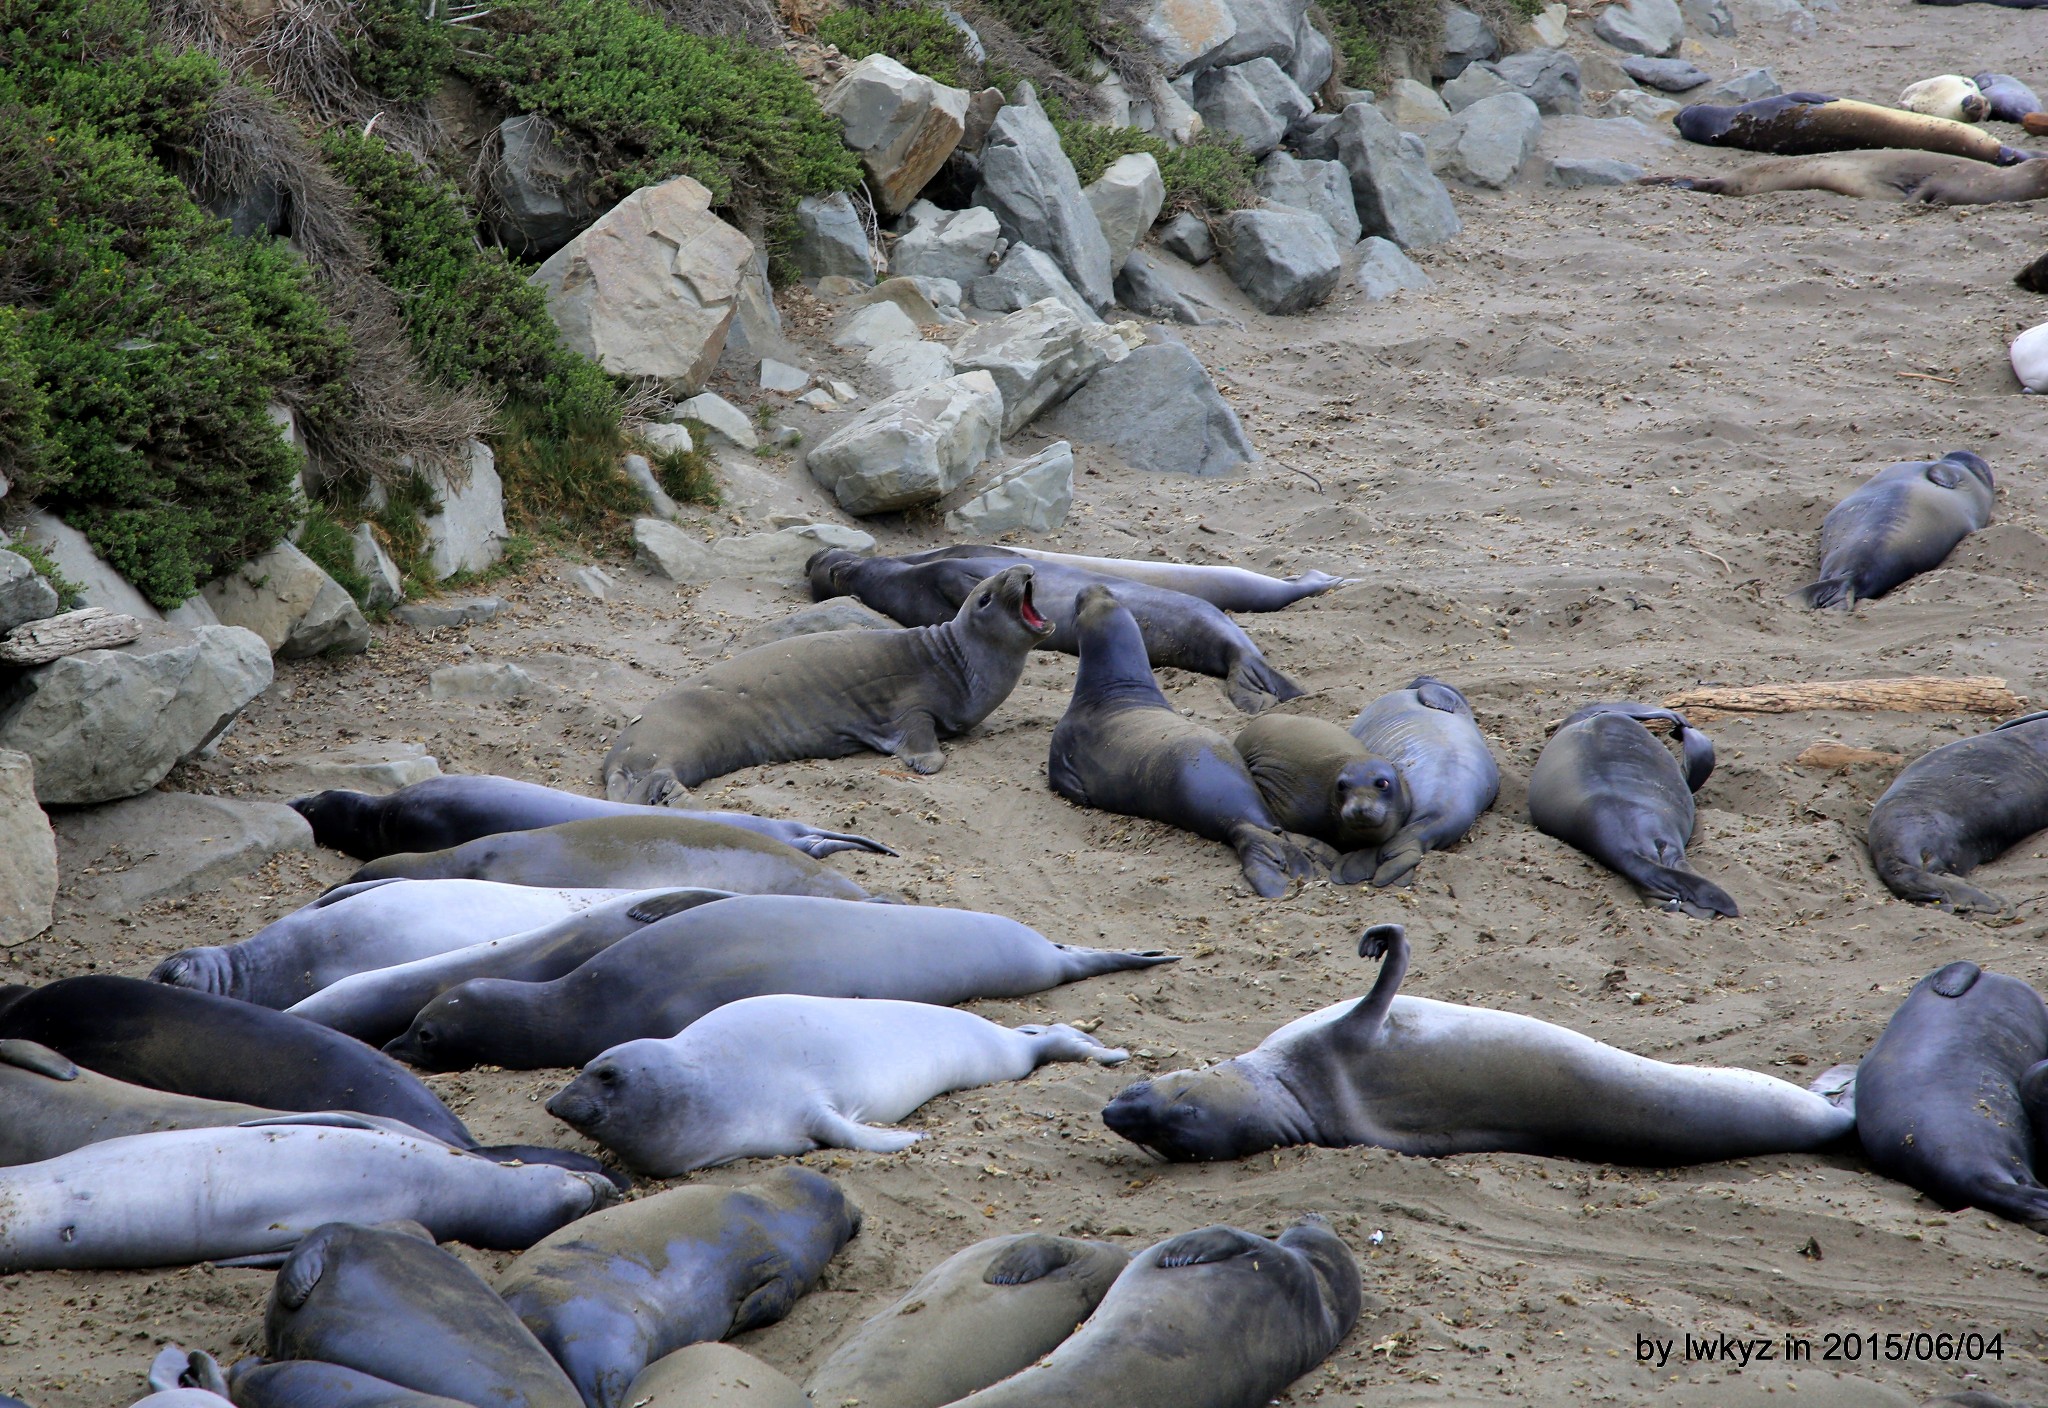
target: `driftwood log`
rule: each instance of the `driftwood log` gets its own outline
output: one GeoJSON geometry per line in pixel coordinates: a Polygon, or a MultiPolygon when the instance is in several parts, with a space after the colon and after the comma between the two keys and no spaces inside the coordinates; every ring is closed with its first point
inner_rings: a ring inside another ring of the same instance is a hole
{"type": "Polygon", "coordinates": [[[1697,723],[1731,714],[1836,710],[1969,713],[2003,716],[2021,713],[2026,702],[2007,687],[2005,679],[1992,676],[1955,677],[1918,676],[1862,680],[1822,681],[1752,686],[1704,687],[1681,691],[1664,699],[1665,707],[1686,711],[1697,723]]]}
{"type": "Polygon", "coordinates": [[[94,606],[20,625],[0,641],[0,665],[22,667],[42,665],[72,654],[128,644],[140,638],[144,628],[138,619],[94,606]]]}

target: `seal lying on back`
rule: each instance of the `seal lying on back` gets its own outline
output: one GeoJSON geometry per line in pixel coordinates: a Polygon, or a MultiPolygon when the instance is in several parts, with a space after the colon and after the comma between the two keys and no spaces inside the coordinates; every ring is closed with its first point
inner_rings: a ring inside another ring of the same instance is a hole
{"type": "Polygon", "coordinates": [[[608,796],[617,801],[652,802],[743,767],[802,759],[843,757],[866,749],[892,754],[917,773],[935,773],[945,763],[938,739],[965,733],[991,714],[1012,692],[1032,651],[1054,629],[1032,603],[1033,568],[1022,563],[987,580],[945,625],[874,631],[827,632],[771,642],[710,667],[648,705],[645,713],[619,735],[603,765],[608,796]]]}
{"type": "Polygon", "coordinates": [[[99,1075],[34,1042],[0,1039],[0,1167],[40,1162],[104,1140],[164,1130],[219,1127],[272,1116],[280,1112],[242,1104],[200,1099],[160,1091],[99,1075]]]}
{"type": "Polygon", "coordinates": [[[1819,1095],[1772,1076],[1741,1070],[1674,1065],[1640,1057],[1532,1017],[1399,995],[1410,949],[1402,925],[1378,925],[1364,931],[1359,954],[1385,961],[1370,993],[1302,1017],[1270,1035],[1253,1051],[1202,1070],[1170,1073],[1125,1089],[1103,1112],[1105,1124],[1126,1138],[1175,1161],[1225,1160],[1289,1145],[1375,1146],[1418,1155],[1502,1151],[1650,1166],[1687,1164],[1819,1148],[1851,1133],[1856,1117],[1819,1095]]]}
{"type": "Polygon", "coordinates": [[[1686,867],[1686,849],[1696,817],[1693,795],[1712,773],[1714,758],[1712,740],[1674,711],[1631,703],[1589,705],[1568,718],[1545,747],[1528,781],[1529,816],[1538,829],[1573,846],[1630,880],[1662,906],[1703,918],[1738,915],[1738,907],[1723,889],[1686,867]],[[1684,771],[1644,724],[1651,719],[1670,722],[1685,754],[1684,771]]]}
{"type": "Polygon", "coordinates": [[[994,1237],[960,1251],[924,1275],[895,1302],[857,1327],[834,1349],[805,1385],[812,1402],[824,1408],[856,1402],[864,1408],[939,1408],[1024,1369],[1058,1346],[1092,1313],[1130,1260],[1125,1252],[1108,1244],[1035,1233],[994,1237]]]}
{"type": "Polygon", "coordinates": [[[1409,820],[1411,800],[1399,769],[1391,761],[1374,755],[1346,730],[1323,720],[1298,716],[1267,715],[1249,724],[1233,742],[1279,827],[1330,843],[1341,855],[1330,876],[1337,884],[1354,884],[1372,878],[1379,866],[1380,848],[1391,840],[1409,820]]]}
{"type": "MultiPolygon", "coordinates": [[[[1822,524],[1820,578],[1794,594],[1810,607],[1853,606],[1856,601],[1883,596],[1910,578],[1939,566],[1965,537],[1989,524],[1995,500],[1994,478],[1989,464],[1970,451],[1954,449],[1937,461],[1897,463],[1877,473],[1830,511],[1822,524]]],[[[2040,168],[2048,174],[2048,160],[2040,168]]]]}
{"type": "Polygon", "coordinates": [[[958,1408],[1258,1408],[1330,1355],[1354,1325],[1362,1303],[1361,1275],[1347,1247],[1319,1217],[1310,1217],[1271,1240],[1233,1227],[1215,1226],[1169,1238],[1138,1255],[1117,1279],[1091,1317],[1044,1360],[993,1386],[958,1400],[958,1408]]]}
{"type": "Polygon", "coordinates": [[[1159,691],[1137,623],[1106,586],[1095,585],[1081,592],[1077,615],[1080,661],[1071,701],[1052,734],[1047,776],[1053,789],[1076,804],[1164,822],[1232,846],[1239,858],[1244,876],[1256,893],[1271,898],[1285,893],[1289,876],[1308,878],[1314,867],[1296,843],[1282,834],[1242,759],[1223,736],[1182,716],[1159,691]]]}
{"type": "Polygon", "coordinates": [[[1719,177],[1671,176],[1644,177],[1637,184],[1669,186],[1716,195],[1745,196],[1776,191],[1821,190],[1852,197],[1951,205],[1968,205],[2028,202],[2048,197],[2048,159],[2032,159],[2004,167],[1990,166],[1979,160],[1931,152],[1897,151],[1844,151],[1825,155],[1775,158],[1752,163],[1731,175],[1719,177]]]}
{"type": "Polygon", "coordinates": [[[1985,733],[1937,747],[1907,766],[1875,804],[1867,829],[1868,847],[1881,880],[1899,897],[1963,913],[2002,913],[2009,907],[1999,896],[1970,886],[1958,878],[2048,826],[2048,710],[2010,720],[1985,733]]]}
{"type": "Polygon", "coordinates": [[[1363,709],[1347,728],[1372,753],[1396,764],[1408,794],[1408,820],[1381,848],[1371,883],[1380,887],[1407,882],[1425,852],[1454,846],[1498,796],[1499,771],[1466,699],[1459,690],[1432,677],[1420,676],[1406,689],[1386,694],[1363,709]]]}
{"type": "Polygon", "coordinates": [[[1989,118],[2020,124],[2027,115],[2044,111],[2042,105],[2031,89],[2011,75],[1992,72],[1974,74],[1973,79],[1989,105],[1989,118]]]}
{"type": "Polygon", "coordinates": [[[1199,597],[1223,610],[1261,613],[1281,610],[1296,601],[1331,590],[1352,580],[1313,570],[1282,580],[1237,567],[1170,563],[1068,554],[1027,548],[963,545],[905,557],[907,562],[947,554],[1008,557],[1034,562],[1054,563],[1199,597]]]}
{"type": "Polygon", "coordinates": [[[2000,143],[1996,137],[1969,124],[1816,93],[1793,92],[1734,106],[1697,104],[1681,109],[1672,120],[1680,135],[1692,142],[1786,155],[1892,148],[1925,150],[2004,166],[2027,159],[2032,153],[2000,143]]]}

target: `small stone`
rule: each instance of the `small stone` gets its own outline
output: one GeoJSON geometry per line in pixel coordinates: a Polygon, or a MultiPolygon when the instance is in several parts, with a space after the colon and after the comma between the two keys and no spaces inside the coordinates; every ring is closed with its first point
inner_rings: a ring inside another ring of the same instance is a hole
{"type": "Polygon", "coordinates": [[[856,303],[865,305],[891,303],[914,324],[921,326],[938,321],[937,309],[924,291],[921,282],[925,276],[893,275],[857,297],[856,303]]]}
{"type": "Polygon", "coordinates": [[[890,255],[890,270],[896,275],[947,278],[964,288],[993,269],[993,253],[1002,236],[995,213],[978,206],[950,213],[920,200],[909,212],[912,226],[896,243],[890,255]]]}
{"type": "Polygon", "coordinates": [[[1073,499],[1074,458],[1070,444],[1061,440],[1020,464],[998,472],[987,488],[948,514],[945,522],[950,532],[979,539],[1017,530],[1049,532],[1064,524],[1073,499]]]}
{"type": "Polygon", "coordinates": [[[425,570],[433,581],[441,581],[459,572],[481,572],[496,564],[510,535],[504,518],[502,481],[496,472],[493,452],[481,440],[466,441],[467,466],[460,486],[436,469],[421,474],[436,496],[436,512],[421,515],[426,538],[425,570]]]}
{"type": "Polygon", "coordinates": [[[1784,91],[1771,69],[1765,68],[1748,70],[1723,81],[1704,93],[1696,95],[1694,101],[1719,105],[1737,105],[1779,95],[1784,91]]]}
{"type": "Polygon", "coordinates": [[[1183,212],[1169,219],[1160,229],[1159,240],[1161,247],[1191,265],[1199,266],[1213,259],[1216,252],[1213,238],[1206,222],[1192,213],[1183,212]]]}
{"type": "Polygon", "coordinates": [[[810,374],[801,368],[773,359],[762,359],[759,370],[759,384],[763,389],[779,393],[792,394],[803,391],[810,381],[810,374]]]}
{"type": "Polygon", "coordinates": [[[1548,179],[1550,184],[1567,188],[1580,188],[1630,185],[1644,176],[1644,169],[1631,163],[1611,158],[1574,158],[1560,157],[1552,161],[1548,179]]]}
{"type": "Polygon", "coordinates": [[[474,662],[441,667],[430,675],[430,695],[432,699],[475,702],[508,701],[533,693],[534,681],[526,671],[509,662],[474,662]]]}
{"type": "Polygon", "coordinates": [[[824,548],[839,548],[863,554],[873,551],[875,538],[858,529],[836,524],[797,524],[770,532],[720,538],[707,543],[676,526],[653,519],[639,519],[632,528],[636,560],[650,571],[680,585],[695,585],[725,578],[757,578],[782,583],[798,583],[807,559],[824,548]]]}
{"type": "Polygon", "coordinates": [[[695,449],[694,440],[686,426],[664,422],[651,422],[641,427],[639,435],[659,454],[690,453],[695,449]]]}
{"type": "Polygon", "coordinates": [[[1594,22],[1595,33],[1610,44],[1627,52],[1652,57],[1666,57],[1677,53],[1684,36],[1684,20],[1676,0],[1623,0],[1601,8],[1594,22]]]}
{"type": "Polygon", "coordinates": [[[1622,69],[1645,88],[1672,93],[1687,92],[1711,81],[1711,76],[1685,59],[1649,58],[1632,54],[1620,62],[1622,69]]]}
{"type": "Polygon", "coordinates": [[[1798,0],[1728,0],[1737,22],[1746,29],[1779,31],[1796,38],[1810,38],[1817,32],[1817,24],[1810,10],[1798,0]]]}
{"type": "Polygon", "coordinates": [[[1684,105],[1660,94],[1653,94],[1633,89],[1623,89],[1612,94],[1601,107],[1605,116],[1630,118],[1652,127],[1669,121],[1684,105]]]}
{"type": "Polygon", "coordinates": [[[796,398],[799,403],[820,411],[829,413],[838,410],[840,403],[826,391],[821,388],[815,388],[804,393],[796,398]]]}
{"type": "Polygon", "coordinates": [[[567,574],[568,582],[580,591],[598,601],[608,601],[617,582],[600,567],[591,565],[574,569],[567,574]]]}
{"type": "Polygon", "coordinates": [[[943,381],[955,374],[953,360],[947,348],[939,344],[921,341],[916,343],[891,345],[869,351],[864,364],[892,394],[943,381]]]}
{"type": "Polygon", "coordinates": [[[404,586],[402,574],[368,522],[357,525],[350,535],[353,566],[365,579],[367,586],[361,605],[367,610],[384,610],[395,606],[403,600],[404,586]]]}
{"type": "Polygon", "coordinates": [[[952,279],[926,275],[903,275],[907,279],[943,319],[948,311],[958,309],[964,296],[962,285],[952,279]]]}
{"type": "Polygon", "coordinates": [[[739,449],[752,451],[758,444],[758,436],[752,421],[747,415],[722,397],[712,393],[704,393],[683,402],[674,411],[673,418],[679,420],[694,420],[702,423],[713,434],[739,449]]]}
{"type": "Polygon", "coordinates": [[[799,201],[796,211],[797,232],[790,255],[800,277],[814,279],[834,275],[871,285],[875,276],[866,232],[851,199],[842,191],[826,196],[808,196],[799,201]]]}
{"type": "Polygon", "coordinates": [[[1562,48],[1568,37],[1567,23],[1569,11],[1565,3],[1550,3],[1529,22],[1529,28],[1538,46],[1548,48],[1562,48]]]}
{"type": "Polygon", "coordinates": [[[831,341],[834,346],[850,349],[865,349],[918,341],[920,336],[917,324],[891,301],[859,307],[841,321],[832,332],[831,341]]]}
{"type": "Polygon", "coordinates": [[[354,600],[334,579],[289,541],[284,541],[206,586],[202,594],[222,624],[254,630],[279,658],[298,659],[327,653],[360,654],[371,642],[371,629],[354,600]]]}
{"type": "Polygon", "coordinates": [[[280,853],[314,849],[312,829],[303,817],[285,804],[155,790],[108,806],[64,814],[58,829],[60,848],[73,894],[88,907],[105,914],[124,914],[150,902],[216,889],[232,879],[251,874],[280,853]]]}
{"type": "Polygon", "coordinates": [[[648,458],[635,454],[629,454],[622,458],[622,471],[630,482],[639,490],[648,508],[655,516],[671,521],[676,520],[680,515],[679,507],[661,485],[648,458]]]}
{"type": "Polygon", "coordinates": [[[779,449],[789,449],[801,443],[803,437],[801,431],[791,425],[777,425],[768,433],[767,442],[773,447],[779,449]]]}
{"type": "Polygon", "coordinates": [[[411,603],[396,610],[392,618],[418,631],[449,629],[489,622],[503,612],[505,602],[493,596],[459,600],[411,603]]]}
{"type": "Polygon", "coordinates": [[[1726,0],[1680,0],[1682,14],[1687,25],[1705,35],[1716,38],[1731,38],[1737,33],[1737,27],[1734,16],[1726,0]]]}
{"type": "Polygon", "coordinates": [[[860,393],[851,385],[845,381],[833,379],[826,382],[826,388],[836,400],[843,404],[850,403],[859,399],[860,393]]]}
{"type": "Polygon", "coordinates": [[[442,775],[438,762],[420,743],[399,741],[363,743],[281,759],[274,770],[264,775],[263,782],[273,791],[298,795],[330,789],[341,789],[382,795],[442,775]]]}
{"type": "Polygon", "coordinates": [[[1401,291],[1426,291],[1434,287],[1434,281],[1408,257],[1400,247],[1389,240],[1376,236],[1365,239],[1360,245],[1361,259],[1354,281],[1368,299],[1376,301],[1386,299],[1401,291]]]}
{"type": "Polygon", "coordinates": [[[1235,211],[1225,218],[1227,235],[1221,251],[1224,268],[1234,283],[1267,314],[1284,315],[1302,313],[1328,299],[1342,275],[1342,255],[1326,221],[1311,212],[1282,207],[1235,211]]]}

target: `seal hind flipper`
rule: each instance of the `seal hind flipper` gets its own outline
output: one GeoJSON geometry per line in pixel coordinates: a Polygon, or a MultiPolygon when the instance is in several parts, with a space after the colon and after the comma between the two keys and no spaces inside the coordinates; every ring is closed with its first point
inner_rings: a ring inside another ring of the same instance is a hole
{"type": "Polygon", "coordinates": [[[1086,1248],[1073,1242],[1043,1234],[1026,1234],[989,1263],[981,1279],[988,1285],[1014,1286],[1034,1283],[1073,1264],[1082,1258],[1086,1248]]]}
{"type": "Polygon", "coordinates": [[[1337,1021],[1346,1035],[1357,1041],[1370,1041],[1377,1038],[1405,977],[1411,952],[1404,926],[1397,924],[1380,924],[1369,927],[1361,934],[1358,951],[1360,957],[1381,959],[1382,966],[1373,988],[1337,1021]]]}
{"type": "Polygon", "coordinates": [[[2006,913],[2010,906],[2002,897],[1966,884],[1958,878],[1917,866],[1900,864],[1879,870],[1882,877],[1893,892],[1910,901],[1933,904],[1944,910],[1961,915],[1980,913],[1994,915],[2006,913]]]}
{"type": "Polygon", "coordinates": [[[1855,1095],[1858,1066],[1855,1062],[1830,1067],[1809,1083],[1808,1089],[1826,1099],[1832,1104],[1854,1116],[1855,1110],[1855,1095]]]}
{"type": "Polygon", "coordinates": [[[1258,654],[1242,654],[1232,663],[1225,677],[1226,692],[1234,706],[1245,713],[1257,713],[1276,703],[1301,697],[1305,692],[1258,654]]]}
{"type": "Polygon", "coordinates": [[[1219,1225],[1180,1234],[1158,1245],[1156,1265],[1163,1269],[1175,1269],[1189,1266],[1219,1263],[1257,1252],[1266,1245],[1265,1240],[1235,1228],[1219,1225]]]}
{"type": "Polygon", "coordinates": [[[37,1042],[21,1039],[0,1040],[0,1063],[33,1072],[56,1080],[69,1082],[77,1079],[79,1072],[77,1065],[57,1052],[37,1042]]]}
{"type": "Polygon", "coordinates": [[[720,899],[732,898],[735,892],[692,887],[679,889],[643,900],[627,911],[627,917],[642,924],[648,924],[720,899]]]}
{"type": "Polygon", "coordinates": [[[794,844],[816,860],[844,851],[855,850],[894,857],[900,854],[893,848],[863,835],[821,829],[817,829],[794,844]]]}
{"type": "Polygon", "coordinates": [[[1852,608],[1856,599],[1853,576],[1845,574],[1818,579],[1791,593],[1790,598],[1809,608],[1824,609],[1840,605],[1845,610],[1852,608]]]}
{"type": "Polygon", "coordinates": [[[1697,873],[1644,859],[1625,873],[1653,898],[1696,918],[1739,917],[1739,909],[1736,903],[1721,887],[1697,873]]]}

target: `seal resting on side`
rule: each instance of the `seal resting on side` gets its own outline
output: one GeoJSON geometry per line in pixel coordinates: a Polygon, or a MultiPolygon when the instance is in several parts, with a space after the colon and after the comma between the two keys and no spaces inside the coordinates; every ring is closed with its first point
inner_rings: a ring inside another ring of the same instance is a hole
{"type": "Polygon", "coordinates": [[[1867,830],[1868,848],[1881,880],[1899,897],[1962,913],[2004,913],[2009,907],[2001,897],[1966,884],[1959,878],[2048,826],[2048,710],[2012,719],[1987,732],[1935,748],[1907,766],[1874,805],[1867,830]]]}
{"type": "Polygon", "coordinates": [[[2048,197],[2048,159],[2037,158],[1997,167],[1969,158],[1924,151],[1873,150],[1774,158],[1753,162],[1727,177],[1659,176],[1641,178],[1637,184],[1670,186],[1704,193],[1737,197],[1777,191],[1822,190],[1851,197],[1948,205],[1970,205],[2029,202],[2048,197]]]}
{"type": "Polygon", "coordinates": [[[275,1116],[282,1113],[245,1104],[200,1099],[161,1091],[102,1076],[37,1043],[15,1039],[0,1040],[0,1166],[37,1163],[104,1140],[164,1130],[219,1127],[275,1116]]]}
{"type": "Polygon", "coordinates": [[[1809,607],[1852,606],[1859,600],[1881,597],[1911,578],[1939,566],[1965,537],[1989,524],[1995,500],[1993,473],[1987,462],[1968,450],[1954,450],[1933,462],[1902,462],[1878,472],[1831,510],[1822,523],[1820,577],[1793,595],[1809,607]]]}
{"type": "Polygon", "coordinates": [[[1380,865],[1380,851],[1410,819],[1411,800],[1400,770],[1390,760],[1376,756],[1345,729],[1323,720],[1298,716],[1267,715],[1247,725],[1233,742],[1279,827],[1331,844],[1341,855],[1330,876],[1337,884],[1355,884],[1373,877],[1380,865]]]}
{"type": "Polygon", "coordinates": [[[1408,820],[1380,849],[1378,865],[1370,879],[1376,887],[1407,883],[1425,852],[1454,846],[1498,797],[1499,770],[1465,696],[1454,687],[1427,675],[1368,704],[1348,726],[1348,731],[1375,755],[1388,759],[1398,767],[1408,794],[1408,820]]]}
{"type": "Polygon", "coordinates": [[[1225,611],[1276,612],[1299,600],[1331,590],[1352,580],[1311,569],[1286,580],[1231,566],[1186,564],[1068,554],[1029,548],[961,545],[912,557],[951,554],[974,556],[1005,556],[1032,562],[1056,563],[1199,597],[1225,611]]]}
{"type": "Polygon", "coordinates": [[[2037,394],[2048,392],[2048,322],[2019,333],[2011,345],[2009,355],[2011,364],[2024,392],[2037,394]]]}
{"type": "Polygon", "coordinates": [[[1692,142],[1786,155],[1892,148],[1938,152],[2003,166],[2028,159],[2033,153],[2003,144],[1996,137],[1970,124],[1811,92],[1793,92],[1737,105],[1696,104],[1682,109],[1672,118],[1679,135],[1692,142]]]}

